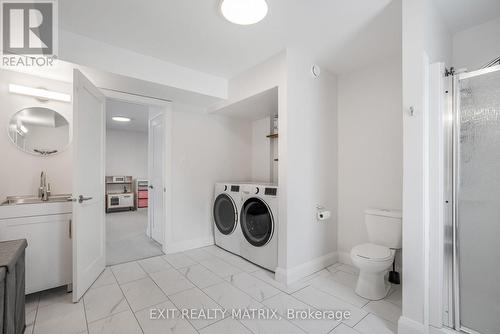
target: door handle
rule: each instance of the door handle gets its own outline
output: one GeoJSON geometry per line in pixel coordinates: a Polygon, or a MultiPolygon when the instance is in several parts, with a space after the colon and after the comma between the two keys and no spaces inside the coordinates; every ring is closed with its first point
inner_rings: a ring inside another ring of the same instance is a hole
{"type": "Polygon", "coordinates": [[[79,195],[78,199],[78,203],[84,203],[82,202],[87,201],[92,199],[92,197],[84,197],[83,195],[79,195]]]}

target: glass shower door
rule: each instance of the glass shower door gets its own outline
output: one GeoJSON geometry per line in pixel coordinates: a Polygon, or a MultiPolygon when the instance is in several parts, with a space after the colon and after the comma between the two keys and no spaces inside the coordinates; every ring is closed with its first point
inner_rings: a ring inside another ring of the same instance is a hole
{"type": "Polygon", "coordinates": [[[455,83],[455,197],[455,229],[456,251],[455,264],[456,328],[470,333],[493,334],[500,334],[500,66],[493,68],[459,75],[455,83]]]}

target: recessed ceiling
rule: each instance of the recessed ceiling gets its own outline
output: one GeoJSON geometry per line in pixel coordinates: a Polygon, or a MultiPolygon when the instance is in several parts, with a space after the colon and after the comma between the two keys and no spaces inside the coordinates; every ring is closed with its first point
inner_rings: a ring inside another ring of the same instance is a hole
{"type": "Polygon", "coordinates": [[[267,17],[257,24],[246,26],[232,24],[223,18],[219,8],[220,0],[174,0],[152,1],[120,0],[64,0],[59,3],[60,17],[59,22],[62,29],[149,56],[204,72],[230,78],[260,63],[288,47],[303,46],[312,52],[320,65],[334,73],[342,73],[382,59],[391,54],[399,53],[401,48],[401,0],[310,0],[304,1],[268,0],[269,10],[267,17]]]}
{"type": "Polygon", "coordinates": [[[454,34],[458,32],[500,17],[500,0],[437,0],[437,1],[441,14],[446,22],[451,33],[454,34]]]}
{"type": "Polygon", "coordinates": [[[106,99],[106,128],[108,129],[129,131],[144,132],[148,132],[149,108],[145,105],[137,104],[111,99],[106,99]],[[131,122],[117,122],[112,120],[112,116],[123,116],[131,119],[131,122]]]}

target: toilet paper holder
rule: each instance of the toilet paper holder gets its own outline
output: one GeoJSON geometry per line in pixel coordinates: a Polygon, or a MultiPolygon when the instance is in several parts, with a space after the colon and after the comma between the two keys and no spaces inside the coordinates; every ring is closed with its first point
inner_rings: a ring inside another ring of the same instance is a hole
{"type": "Polygon", "coordinates": [[[317,219],[319,221],[323,221],[327,220],[331,217],[331,213],[328,209],[327,211],[324,206],[318,205],[316,207],[317,211],[317,215],[316,213],[317,219]]]}

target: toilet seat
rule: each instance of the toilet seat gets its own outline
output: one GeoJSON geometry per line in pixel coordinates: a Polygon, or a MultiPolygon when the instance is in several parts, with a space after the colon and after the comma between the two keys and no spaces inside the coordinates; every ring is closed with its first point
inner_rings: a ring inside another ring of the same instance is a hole
{"type": "Polygon", "coordinates": [[[359,258],[370,261],[375,262],[384,262],[391,259],[393,257],[393,253],[390,248],[370,243],[366,243],[354,247],[352,250],[352,254],[359,258]]]}

